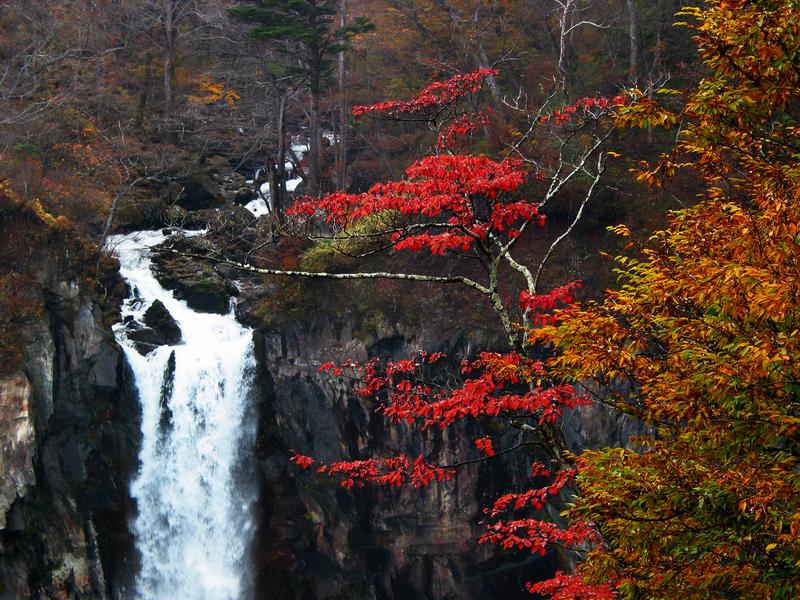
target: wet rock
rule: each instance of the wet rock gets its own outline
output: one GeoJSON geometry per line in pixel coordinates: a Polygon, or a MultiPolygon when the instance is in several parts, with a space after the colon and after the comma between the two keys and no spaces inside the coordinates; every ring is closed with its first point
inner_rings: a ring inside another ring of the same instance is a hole
{"type": "Polygon", "coordinates": [[[238,205],[227,205],[221,208],[199,210],[188,213],[183,225],[187,229],[203,229],[207,228],[214,232],[222,232],[229,231],[232,233],[239,233],[250,224],[253,222],[254,218],[253,214],[243,207],[238,205]]]}
{"type": "Polygon", "coordinates": [[[144,323],[161,335],[164,340],[166,345],[174,345],[179,344],[182,340],[182,335],[180,327],[161,301],[156,299],[152,305],[148,308],[144,315],[144,323]]]}
{"type": "Polygon", "coordinates": [[[185,300],[190,307],[201,312],[207,312],[223,314],[229,311],[230,297],[236,293],[235,289],[209,265],[199,265],[193,262],[185,261],[173,261],[174,270],[166,271],[160,271],[157,275],[161,283],[165,288],[174,290],[175,297],[185,300]]]}
{"type": "Polygon", "coordinates": [[[139,353],[143,355],[146,355],[153,351],[158,347],[165,344],[163,343],[163,339],[154,329],[143,327],[135,330],[128,334],[128,338],[135,343],[134,345],[139,353]]]}
{"type": "Polygon", "coordinates": [[[174,388],[176,361],[174,350],[170,355],[165,370],[159,405],[160,409],[159,430],[163,433],[169,432],[173,425],[173,413],[169,405],[169,400],[172,396],[174,388]]]}
{"type": "Polygon", "coordinates": [[[172,205],[167,208],[164,214],[164,219],[167,225],[175,227],[186,227],[185,223],[190,212],[178,205],[172,205]]]}
{"type": "Polygon", "coordinates": [[[252,188],[248,187],[243,187],[238,189],[233,193],[233,197],[232,199],[235,204],[242,205],[246,205],[251,201],[257,198],[257,194],[252,188]]]}
{"type": "Polygon", "coordinates": [[[159,252],[154,257],[152,270],[163,287],[174,291],[175,297],[186,301],[190,307],[201,312],[225,314],[229,311],[230,298],[239,293],[233,283],[221,275],[212,263],[181,254],[203,256],[206,252],[201,239],[173,237],[166,243],[158,248],[159,252]]]}
{"type": "Polygon", "coordinates": [[[145,313],[144,318],[145,325],[135,321],[128,322],[127,327],[129,332],[127,336],[134,344],[139,354],[146,355],[160,346],[169,345],[176,345],[182,341],[182,334],[180,328],[171,315],[160,301],[156,300],[145,313]]]}

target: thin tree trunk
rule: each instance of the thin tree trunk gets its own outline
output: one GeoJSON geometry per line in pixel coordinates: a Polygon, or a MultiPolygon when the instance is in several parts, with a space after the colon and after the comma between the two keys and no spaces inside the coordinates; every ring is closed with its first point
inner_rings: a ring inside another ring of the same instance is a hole
{"type": "Polygon", "coordinates": [[[626,0],[629,25],[629,62],[628,77],[630,82],[633,83],[637,81],[639,70],[639,55],[640,39],[638,11],[636,5],[636,0],[626,0]]]}
{"type": "Polygon", "coordinates": [[[279,103],[277,127],[277,153],[275,182],[270,183],[270,188],[273,199],[273,207],[279,222],[283,223],[284,211],[286,207],[286,173],[285,166],[286,158],[285,141],[286,137],[285,132],[285,116],[286,94],[281,94],[279,103]]]}
{"type": "Polygon", "coordinates": [[[309,139],[309,157],[308,192],[310,196],[315,197],[319,195],[320,191],[320,151],[321,147],[320,124],[320,109],[319,105],[320,87],[320,75],[318,71],[311,74],[310,91],[310,116],[309,139]]]}
{"type": "Polygon", "coordinates": [[[274,156],[270,156],[266,162],[267,173],[270,192],[270,209],[279,221],[282,221],[282,203],[280,193],[276,163],[277,162],[274,156]]]}
{"type": "MultiPolygon", "coordinates": [[[[345,87],[346,64],[345,57],[345,51],[340,51],[338,57],[338,82],[340,107],[339,105],[340,119],[339,136],[337,150],[337,187],[342,190],[346,190],[347,164],[347,123],[348,119],[347,102],[345,87]]],[[[340,28],[344,28],[346,24],[347,10],[347,4],[346,0],[340,0],[340,28]]]]}
{"type": "Polygon", "coordinates": [[[148,97],[152,83],[152,63],[148,60],[144,70],[144,80],[142,83],[139,93],[136,116],[134,124],[137,129],[141,127],[144,123],[147,110],[148,97]]]}
{"type": "Polygon", "coordinates": [[[164,28],[165,36],[164,59],[164,120],[167,121],[171,118],[173,105],[173,86],[175,71],[175,60],[176,34],[174,18],[175,17],[173,0],[164,0],[164,28]]]}
{"type": "Polygon", "coordinates": [[[569,68],[567,64],[567,56],[569,48],[569,38],[571,31],[571,22],[570,17],[574,7],[574,0],[566,0],[560,3],[562,8],[559,20],[560,29],[559,34],[559,47],[558,70],[561,77],[561,83],[562,91],[565,96],[569,96],[570,82],[570,77],[569,68]]]}

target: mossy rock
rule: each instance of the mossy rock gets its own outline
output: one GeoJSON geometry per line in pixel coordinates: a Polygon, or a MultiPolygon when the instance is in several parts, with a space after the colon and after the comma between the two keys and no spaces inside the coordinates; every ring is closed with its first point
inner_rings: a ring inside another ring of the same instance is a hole
{"type": "Polygon", "coordinates": [[[176,178],[182,189],[175,201],[178,205],[188,210],[198,210],[219,207],[225,203],[225,197],[219,184],[207,173],[199,169],[194,169],[176,178]]]}
{"type": "Polygon", "coordinates": [[[173,290],[176,298],[185,300],[190,307],[198,311],[224,314],[229,311],[230,297],[238,293],[236,287],[218,272],[214,265],[201,260],[170,253],[169,249],[192,254],[202,254],[202,249],[194,239],[177,238],[158,248],[160,250],[154,258],[153,271],[160,283],[167,289],[173,290]]]}
{"type": "Polygon", "coordinates": [[[126,232],[149,229],[153,229],[163,226],[167,221],[166,214],[169,207],[164,199],[155,197],[132,197],[120,199],[115,216],[115,229],[122,232],[126,232]]]}

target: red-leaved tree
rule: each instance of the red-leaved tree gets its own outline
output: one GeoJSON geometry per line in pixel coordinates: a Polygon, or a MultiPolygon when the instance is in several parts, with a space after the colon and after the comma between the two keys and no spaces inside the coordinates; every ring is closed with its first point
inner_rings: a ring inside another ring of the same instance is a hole
{"type": "MultiPolygon", "coordinates": [[[[294,226],[360,257],[376,252],[426,252],[436,255],[469,255],[482,262],[484,279],[455,274],[446,276],[394,271],[341,273],[266,269],[237,262],[233,266],[263,274],[335,279],[393,279],[463,285],[481,293],[496,312],[509,347],[506,353],[484,352],[464,361],[457,377],[441,375],[453,366],[441,353],[425,353],[400,361],[371,360],[366,363],[322,364],[321,369],[336,377],[346,373],[359,379],[356,394],[375,403],[382,414],[392,422],[444,429],[471,420],[494,417],[527,435],[517,446],[498,449],[488,435],[474,439],[475,458],[458,465],[436,465],[423,457],[402,455],[319,464],[311,457],[295,453],[291,460],[298,466],[337,479],[342,487],[413,485],[419,487],[453,478],[461,465],[492,459],[534,445],[544,450],[548,463],[535,462],[531,471],[532,489],[502,496],[485,509],[485,531],[479,541],[541,554],[556,546],[579,553],[601,540],[592,522],[558,523],[543,517],[546,503],[570,495],[576,470],[558,425],[564,411],[589,402],[573,388],[550,380],[541,361],[533,358],[528,341],[531,328],[553,322],[552,309],[568,307],[581,284],[569,281],[554,289],[541,290],[541,274],[560,243],[572,232],[602,177],[606,155],[602,147],[611,130],[605,121],[626,99],[586,98],[554,110],[538,109],[526,137],[537,127],[551,132],[551,161],[523,155],[519,138],[499,157],[463,153],[470,140],[487,124],[491,113],[461,111],[462,100],[478,92],[484,79],[499,75],[493,69],[484,69],[431,84],[412,99],[356,107],[353,114],[421,122],[437,134],[433,152],[411,164],[402,180],[376,184],[363,193],[337,193],[298,202],[286,212],[294,226]],[[577,212],[533,266],[517,259],[515,250],[527,231],[547,225],[544,208],[579,178],[584,185],[577,212]],[[501,290],[501,278],[515,272],[524,285],[511,296],[501,290]]],[[[552,593],[557,598],[612,598],[610,586],[590,587],[579,578],[559,573],[555,580],[527,585],[530,592],[552,593]]]]}

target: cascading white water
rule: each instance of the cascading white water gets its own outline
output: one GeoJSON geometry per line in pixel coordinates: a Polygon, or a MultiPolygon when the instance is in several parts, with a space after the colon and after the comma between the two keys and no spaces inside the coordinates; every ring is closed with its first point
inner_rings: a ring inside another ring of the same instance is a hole
{"type": "Polygon", "coordinates": [[[116,236],[109,241],[120,261],[120,272],[133,291],[121,312],[141,323],[145,311],[158,298],[180,326],[184,342],[175,346],[160,346],[143,357],[128,338],[129,327],[122,322],[114,330],[134,374],[142,409],[142,443],[139,472],[130,490],[139,507],[133,528],[141,563],[136,585],[136,597],[146,600],[242,600],[248,595],[247,552],[253,530],[251,509],[255,498],[253,479],[248,473],[254,446],[255,424],[248,412],[251,380],[255,365],[251,330],[239,324],[232,314],[222,315],[195,312],[159,284],[150,270],[149,249],[167,238],[159,232],[139,232],[124,236],[116,236]]]}

